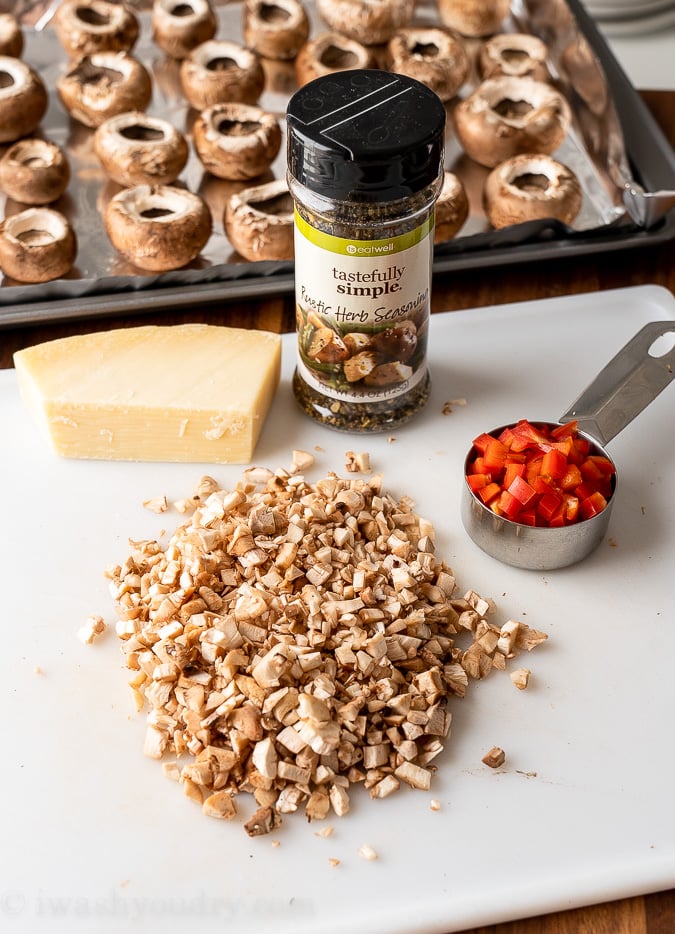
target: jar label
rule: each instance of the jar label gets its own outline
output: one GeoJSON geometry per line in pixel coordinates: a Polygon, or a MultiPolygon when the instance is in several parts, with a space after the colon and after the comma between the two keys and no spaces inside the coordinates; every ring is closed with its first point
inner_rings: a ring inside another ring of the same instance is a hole
{"type": "Polygon", "coordinates": [[[298,370],[303,379],[317,391],[341,401],[370,403],[395,397],[410,391],[426,374],[426,351],[430,305],[431,266],[433,258],[433,211],[418,227],[391,238],[365,240],[336,237],[311,225],[295,211],[295,266],[298,349],[298,370]]]}

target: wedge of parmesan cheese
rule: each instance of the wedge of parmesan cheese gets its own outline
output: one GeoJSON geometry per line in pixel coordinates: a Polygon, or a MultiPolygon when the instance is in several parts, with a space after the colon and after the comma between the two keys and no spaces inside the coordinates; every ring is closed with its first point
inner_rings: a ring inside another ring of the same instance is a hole
{"type": "Polygon", "coordinates": [[[280,379],[281,337],[270,332],[196,324],[165,326],[143,326],[63,338],[30,347],[13,354],[21,394],[33,416],[57,453],[65,457],[120,460],[249,464],[280,379]]]}

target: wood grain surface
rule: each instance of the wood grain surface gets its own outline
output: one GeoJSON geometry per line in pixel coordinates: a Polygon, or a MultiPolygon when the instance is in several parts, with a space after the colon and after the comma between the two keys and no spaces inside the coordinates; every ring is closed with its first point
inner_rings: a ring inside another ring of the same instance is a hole
{"type": "MultiPolygon", "coordinates": [[[[665,243],[602,254],[538,261],[526,266],[489,268],[446,273],[435,277],[433,285],[432,312],[464,309],[647,284],[661,285],[675,294],[675,240],[665,243]]],[[[234,326],[264,328],[280,333],[292,331],[294,327],[294,301],[291,295],[225,302],[221,307],[175,309],[170,315],[155,313],[132,317],[119,317],[22,326],[0,330],[0,368],[12,367],[12,354],[22,347],[69,334],[149,323],[178,323],[182,321],[203,321],[234,326]]],[[[675,887],[669,891],[647,894],[608,903],[475,929],[464,934],[673,934],[675,930],[675,892],[675,887]]],[[[675,92],[641,91],[642,97],[671,143],[675,148],[675,92]]],[[[647,777],[645,793],[649,793],[647,777]]]]}

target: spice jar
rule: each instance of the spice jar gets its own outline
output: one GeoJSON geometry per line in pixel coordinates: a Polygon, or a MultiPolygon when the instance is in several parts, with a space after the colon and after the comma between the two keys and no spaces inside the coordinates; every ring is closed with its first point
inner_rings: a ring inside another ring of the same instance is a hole
{"type": "Polygon", "coordinates": [[[434,205],[442,186],[445,119],[445,109],[436,94],[415,79],[378,70],[350,70],[318,78],[299,89],[288,104],[288,185],[295,204],[295,275],[298,352],[293,382],[294,395],[307,415],[336,429],[359,432],[390,430],[408,420],[426,403],[431,388],[426,356],[429,322],[434,233],[434,205]]]}

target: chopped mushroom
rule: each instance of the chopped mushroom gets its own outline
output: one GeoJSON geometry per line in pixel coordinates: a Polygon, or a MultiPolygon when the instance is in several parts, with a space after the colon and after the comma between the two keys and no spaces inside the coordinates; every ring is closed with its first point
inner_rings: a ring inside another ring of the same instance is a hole
{"type": "MultiPolygon", "coordinates": [[[[164,770],[209,817],[232,819],[237,793],[251,794],[258,808],[244,826],[249,836],[272,832],[285,814],[303,811],[310,822],[349,813],[351,785],[361,782],[373,799],[385,798],[404,785],[429,791],[436,759],[451,731],[450,697],[464,697],[470,682],[545,639],[545,634],[512,620],[500,627],[489,620],[495,605],[472,590],[459,597],[454,572],[435,553],[433,525],[415,512],[409,497],[397,499],[383,489],[380,474],[344,479],[332,473],[312,485],[294,471],[251,466],[234,489],[224,491],[212,477],[204,477],[190,498],[185,521],[163,544],[153,540],[131,541],[128,559],[107,571],[119,618],[116,629],[132,677],[129,683],[138,709],[148,709],[143,753],[163,762],[164,770]]],[[[295,452],[297,465],[310,466],[311,455],[295,452]]],[[[357,466],[367,468],[366,455],[348,454],[357,466]]]]}
{"type": "Polygon", "coordinates": [[[494,746],[483,756],[482,761],[484,764],[494,769],[502,765],[505,761],[505,751],[499,747],[494,746]]]}

